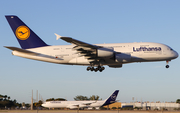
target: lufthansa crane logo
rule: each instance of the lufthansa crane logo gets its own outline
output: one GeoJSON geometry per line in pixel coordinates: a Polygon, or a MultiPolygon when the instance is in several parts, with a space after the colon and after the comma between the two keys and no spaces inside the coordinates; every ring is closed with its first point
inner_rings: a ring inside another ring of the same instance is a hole
{"type": "Polygon", "coordinates": [[[29,38],[30,34],[30,31],[28,27],[24,26],[19,26],[16,30],[16,34],[17,38],[21,40],[25,40],[29,38]]]}
{"type": "Polygon", "coordinates": [[[116,99],[116,95],[114,93],[111,97],[112,100],[115,100],[116,99]]]}

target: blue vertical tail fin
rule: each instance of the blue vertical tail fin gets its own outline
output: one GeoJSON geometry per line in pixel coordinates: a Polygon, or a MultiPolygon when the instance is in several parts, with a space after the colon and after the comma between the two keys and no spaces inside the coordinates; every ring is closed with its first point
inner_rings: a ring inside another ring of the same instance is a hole
{"type": "Polygon", "coordinates": [[[119,90],[118,90],[114,91],[114,92],[109,98],[105,100],[105,103],[101,106],[105,106],[116,102],[116,99],[119,92],[119,90]]]}
{"type": "Polygon", "coordinates": [[[36,35],[27,25],[16,16],[12,15],[8,15],[6,16],[5,16],[8,22],[11,27],[11,28],[15,35],[22,49],[26,49],[39,47],[48,46],[45,42],[36,35]]]}

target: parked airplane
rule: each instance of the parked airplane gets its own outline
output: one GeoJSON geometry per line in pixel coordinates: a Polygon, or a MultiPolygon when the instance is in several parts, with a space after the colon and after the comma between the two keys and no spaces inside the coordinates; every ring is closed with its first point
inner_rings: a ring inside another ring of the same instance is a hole
{"type": "Polygon", "coordinates": [[[42,104],[43,107],[52,108],[67,108],[71,109],[82,108],[99,108],[99,107],[108,105],[116,102],[116,98],[118,94],[119,90],[116,90],[110,97],[103,101],[96,101],[98,100],[90,101],[49,101],[42,104]]]}
{"type": "Polygon", "coordinates": [[[4,46],[7,48],[13,50],[12,53],[13,55],[30,59],[48,62],[52,63],[72,65],[83,65],[88,66],[87,71],[91,70],[97,72],[98,70],[101,72],[105,69],[104,65],[108,65],[109,67],[116,68],[121,68],[123,64],[129,63],[140,62],[166,61],[167,63],[166,68],[169,68],[168,62],[178,57],[178,53],[168,46],[163,44],[157,43],[146,42],[134,43],[125,43],[103,44],[90,44],[74,39],[70,37],[64,37],[57,34],[55,34],[57,38],[57,39],[61,39],[67,42],[73,44],[71,45],[67,45],[51,46],[47,44],[41,39],[23,22],[16,16],[11,15],[9,16],[5,16],[15,35],[21,47],[22,48],[4,46]]]}

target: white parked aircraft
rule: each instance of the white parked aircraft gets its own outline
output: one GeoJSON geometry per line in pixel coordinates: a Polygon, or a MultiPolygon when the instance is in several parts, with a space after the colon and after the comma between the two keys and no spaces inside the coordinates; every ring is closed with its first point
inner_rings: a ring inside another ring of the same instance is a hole
{"type": "Polygon", "coordinates": [[[116,102],[116,98],[118,94],[119,90],[116,90],[110,97],[103,101],[96,101],[98,100],[90,101],[49,101],[42,104],[43,107],[52,108],[67,108],[71,109],[82,108],[99,108],[99,107],[108,105],[116,102]]]}
{"type": "Polygon", "coordinates": [[[74,39],[70,37],[65,37],[55,34],[57,38],[57,39],[61,39],[67,42],[73,44],[71,45],[64,45],[52,46],[48,45],[41,39],[23,22],[16,16],[11,15],[9,16],[5,16],[15,35],[18,41],[22,48],[4,46],[7,48],[13,50],[12,53],[13,55],[22,57],[30,59],[48,62],[52,63],[72,65],[79,65],[88,66],[87,68],[88,72],[89,70],[97,72],[99,70],[101,73],[105,68],[102,66],[107,65],[113,68],[118,68],[122,67],[122,65],[127,63],[142,62],[165,61],[167,62],[166,68],[169,68],[168,62],[178,57],[178,53],[168,46],[163,44],[157,43],[146,42],[134,43],[124,43],[102,44],[90,44],[74,39]]]}

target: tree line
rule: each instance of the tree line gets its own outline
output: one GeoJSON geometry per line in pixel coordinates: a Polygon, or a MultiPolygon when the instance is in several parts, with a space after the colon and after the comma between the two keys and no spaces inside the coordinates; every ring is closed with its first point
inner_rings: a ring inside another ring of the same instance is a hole
{"type": "MultiPolygon", "coordinates": [[[[93,95],[88,98],[87,96],[78,95],[73,99],[76,101],[89,100],[103,100],[101,99],[100,98],[98,95],[93,95]]],[[[48,98],[50,99],[46,99],[46,101],[68,101],[66,99],[62,98],[56,98],[58,99],[52,98],[48,98]]]]}
{"type": "Polygon", "coordinates": [[[17,99],[11,100],[10,101],[10,96],[5,95],[1,95],[0,93],[0,109],[13,108],[17,107],[21,107],[23,105],[19,103],[15,100],[17,99]]]}
{"type": "MultiPolygon", "coordinates": [[[[30,107],[30,104],[26,104],[23,102],[24,103],[19,103],[15,100],[17,99],[11,100],[10,96],[5,95],[1,95],[0,93],[0,109],[17,109],[15,108],[19,109],[24,106],[28,107],[26,108],[30,107]]],[[[86,100],[100,100],[100,97],[97,95],[93,95],[89,97],[80,95],[77,95],[74,99],[75,101],[86,100]]],[[[46,99],[46,101],[67,101],[66,99],[62,98],[55,98],[57,99],[53,98],[48,98],[50,99],[46,99]]],[[[40,106],[44,103],[43,102],[42,100],[37,101],[39,102],[34,102],[33,105],[35,107],[42,107],[40,106]]]]}
{"type": "Polygon", "coordinates": [[[74,99],[75,101],[88,100],[103,100],[101,99],[100,98],[98,95],[93,95],[88,98],[87,96],[77,95],[74,99]]]}
{"type": "MultiPolygon", "coordinates": [[[[19,103],[15,100],[17,99],[11,100],[9,99],[11,99],[10,96],[5,95],[1,95],[0,93],[0,109],[5,109],[9,108],[12,109],[19,108],[23,106],[30,107],[30,104],[26,104],[23,102],[24,103],[19,103]]],[[[97,95],[93,95],[89,97],[80,95],[78,95],[73,99],[76,101],[91,100],[103,100],[97,95]]],[[[46,99],[46,101],[67,101],[66,99],[62,98],[55,98],[57,99],[53,98],[48,98],[50,99],[46,99]]],[[[40,100],[37,102],[33,103],[33,106],[36,107],[42,107],[41,104],[42,106],[43,102],[44,101],[40,100]]],[[[180,99],[178,99],[177,98],[176,103],[179,103],[180,105],[180,99]]]]}

